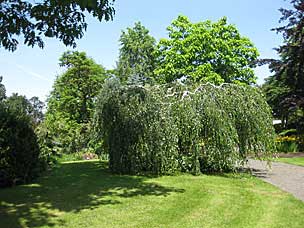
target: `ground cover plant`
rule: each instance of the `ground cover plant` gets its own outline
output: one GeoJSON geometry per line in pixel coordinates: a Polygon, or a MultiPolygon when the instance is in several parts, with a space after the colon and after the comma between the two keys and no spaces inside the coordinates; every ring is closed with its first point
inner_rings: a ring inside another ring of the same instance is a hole
{"type": "Polygon", "coordinates": [[[96,133],[103,141],[105,153],[109,154],[110,169],[116,173],[136,174],[142,172],[147,172],[157,174],[164,174],[173,173],[178,171],[195,173],[206,172],[221,172],[232,171],[243,164],[249,155],[254,155],[258,157],[270,157],[275,148],[271,113],[269,107],[258,89],[247,86],[241,86],[233,84],[224,84],[218,87],[211,84],[196,86],[187,86],[179,84],[156,86],[122,86],[115,80],[110,80],[104,87],[97,100],[94,125],[96,133]]]}
{"type": "Polygon", "coordinates": [[[108,172],[107,163],[96,161],[82,161],[63,163],[47,175],[40,177],[38,182],[28,185],[22,185],[12,188],[0,189],[0,215],[1,227],[132,227],[188,227],[210,227],[257,228],[261,227],[274,228],[283,228],[287,227],[302,228],[303,222],[304,204],[290,195],[272,186],[246,174],[239,174],[219,176],[207,175],[194,176],[187,174],[175,176],[150,177],[122,175],[114,175],[108,172]]]}

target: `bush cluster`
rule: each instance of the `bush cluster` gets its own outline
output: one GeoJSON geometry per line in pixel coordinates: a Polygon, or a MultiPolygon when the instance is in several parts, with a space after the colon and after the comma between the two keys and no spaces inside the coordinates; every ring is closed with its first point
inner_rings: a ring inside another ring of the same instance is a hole
{"type": "Polygon", "coordinates": [[[240,86],[232,84],[224,84],[218,87],[210,84],[202,85],[197,87],[181,85],[147,86],[122,86],[114,80],[110,80],[105,85],[98,98],[97,103],[94,124],[96,135],[102,140],[105,152],[109,154],[110,169],[116,173],[133,174],[145,172],[156,174],[167,174],[179,171],[195,173],[206,172],[221,172],[232,171],[243,164],[249,155],[254,155],[260,157],[268,157],[275,150],[271,111],[264,98],[258,89],[247,86],[240,86]]]}
{"type": "Polygon", "coordinates": [[[36,135],[31,125],[30,117],[22,113],[18,113],[11,110],[2,103],[0,103],[0,187],[10,186],[17,184],[26,183],[32,180],[36,177],[44,166],[43,160],[41,157],[36,135]]]}

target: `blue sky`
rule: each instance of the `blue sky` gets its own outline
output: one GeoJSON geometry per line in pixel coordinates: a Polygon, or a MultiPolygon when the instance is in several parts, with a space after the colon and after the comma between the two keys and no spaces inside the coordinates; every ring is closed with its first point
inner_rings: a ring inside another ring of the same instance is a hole
{"type": "MultiPolygon", "coordinates": [[[[206,0],[141,0],[116,0],[115,6],[116,14],[112,22],[99,22],[93,18],[88,17],[88,29],[83,38],[77,42],[78,47],[74,50],[84,51],[98,63],[109,69],[114,67],[118,56],[119,44],[118,40],[122,30],[128,27],[132,27],[136,21],[141,21],[143,25],[147,27],[152,35],[158,40],[163,37],[167,37],[166,27],[180,14],[188,16],[192,22],[203,21],[209,19],[215,21],[226,15],[229,23],[236,25],[242,35],[247,37],[255,44],[259,51],[261,58],[276,58],[276,52],[272,49],[281,44],[282,40],[280,34],[270,31],[271,28],[277,27],[280,16],[279,8],[285,8],[289,7],[288,1],[280,0],[214,0],[210,1],[206,0]]],[[[39,96],[43,101],[52,89],[52,85],[57,75],[65,71],[58,66],[58,59],[63,52],[73,48],[66,47],[57,40],[53,39],[45,39],[45,49],[27,47],[23,45],[19,45],[18,50],[12,53],[0,48],[0,73],[4,78],[3,82],[6,87],[8,96],[13,92],[25,95],[29,98],[33,96],[39,96]]],[[[258,83],[261,84],[264,78],[270,75],[268,67],[260,67],[255,70],[258,77],[258,83]]]]}

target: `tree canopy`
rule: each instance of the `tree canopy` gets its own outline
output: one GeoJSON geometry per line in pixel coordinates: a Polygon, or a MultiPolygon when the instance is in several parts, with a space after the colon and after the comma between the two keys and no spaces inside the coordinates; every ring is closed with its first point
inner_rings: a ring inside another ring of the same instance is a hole
{"type": "Polygon", "coordinates": [[[217,84],[225,82],[241,83],[250,84],[255,83],[256,79],[252,68],[258,55],[258,51],[249,39],[242,36],[234,25],[227,24],[227,20],[225,17],[214,23],[208,20],[204,22],[193,23],[185,16],[179,16],[167,29],[169,33],[169,39],[161,39],[158,45],[158,59],[159,63],[155,71],[156,74],[159,75],[159,80],[163,82],[170,82],[183,77],[186,77],[195,82],[211,82],[217,84]]]}
{"type": "Polygon", "coordinates": [[[157,174],[173,173],[179,171],[196,173],[205,172],[223,172],[236,169],[238,165],[244,164],[248,156],[265,157],[271,157],[274,147],[274,132],[272,121],[271,110],[258,88],[244,85],[237,85],[230,83],[215,86],[210,83],[198,86],[188,86],[184,84],[145,86],[123,86],[115,81],[108,80],[103,88],[97,100],[94,126],[96,134],[101,138],[105,148],[104,153],[109,153],[109,165],[112,172],[127,174],[135,174],[145,172],[157,174]]]}
{"type": "Polygon", "coordinates": [[[75,152],[86,147],[91,119],[93,115],[94,103],[95,98],[99,91],[107,75],[105,70],[102,66],[97,64],[93,59],[87,57],[86,53],[74,51],[76,52],[65,52],[60,59],[60,66],[66,67],[67,71],[58,77],[55,82],[52,91],[48,100],[48,109],[46,113],[46,119],[44,123],[50,134],[58,144],[60,144],[66,151],[75,152]]]}
{"type": "Polygon", "coordinates": [[[37,46],[43,49],[44,45],[43,37],[47,37],[56,38],[63,42],[65,45],[75,47],[76,43],[75,40],[82,38],[87,27],[85,11],[89,13],[100,21],[104,20],[107,21],[112,20],[115,12],[113,5],[114,0],[51,0],[35,1],[13,0],[0,0],[0,46],[10,51],[14,51],[16,50],[20,40],[23,40],[24,44],[31,46],[37,46]],[[18,37],[22,34],[23,38],[18,37]]]}
{"type": "Polygon", "coordinates": [[[57,78],[54,84],[48,103],[48,112],[61,112],[67,114],[69,118],[74,120],[78,123],[84,123],[89,121],[92,116],[93,102],[94,98],[97,94],[106,76],[106,70],[100,65],[96,64],[94,60],[86,56],[85,52],[71,52],[69,51],[64,53],[60,59],[60,66],[67,67],[67,71],[57,78]]]}
{"type": "Polygon", "coordinates": [[[269,78],[264,86],[264,90],[267,96],[269,103],[272,107],[276,115],[283,120],[285,128],[286,127],[298,128],[299,132],[304,132],[304,0],[291,0],[293,7],[292,9],[280,9],[282,16],[279,22],[287,22],[282,26],[272,30],[282,34],[284,40],[282,45],[276,49],[281,59],[264,59],[259,62],[262,64],[269,64],[269,68],[275,74],[269,78]]]}
{"type": "Polygon", "coordinates": [[[36,134],[34,131],[37,125],[38,116],[43,114],[37,105],[33,105],[33,100],[37,104],[42,104],[37,97],[35,97],[29,100],[24,96],[19,95],[15,93],[10,96],[6,96],[5,91],[5,87],[2,83],[2,77],[0,77],[0,187],[9,186],[22,183],[26,183],[32,180],[46,167],[46,163],[47,155],[41,153],[36,134]]]}
{"type": "Polygon", "coordinates": [[[18,95],[17,93],[13,93],[11,96],[7,97],[6,101],[6,106],[9,108],[10,112],[13,112],[18,115],[23,116],[28,116],[30,119],[31,124],[33,128],[36,128],[43,119],[43,114],[42,110],[44,106],[44,102],[40,101],[38,97],[33,97],[29,99],[22,95],[18,95]]]}
{"type": "Polygon", "coordinates": [[[156,63],[154,54],[156,43],[155,39],[149,34],[149,30],[144,27],[140,22],[136,22],[133,28],[127,28],[127,30],[122,32],[120,39],[120,49],[119,58],[117,66],[117,71],[118,75],[122,81],[127,81],[130,83],[144,83],[152,80],[153,76],[153,72],[155,68],[156,63]]]}

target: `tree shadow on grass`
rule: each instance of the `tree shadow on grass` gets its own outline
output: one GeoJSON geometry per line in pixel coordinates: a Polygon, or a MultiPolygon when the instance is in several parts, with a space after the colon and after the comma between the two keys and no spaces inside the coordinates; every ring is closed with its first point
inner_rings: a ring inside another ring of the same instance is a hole
{"type": "Polygon", "coordinates": [[[19,186],[14,188],[0,190],[0,226],[9,227],[19,227],[60,226],[64,227],[65,222],[59,218],[61,213],[68,212],[76,213],[86,209],[92,209],[106,205],[122,204],[122,198],[129,198],[137,196],[167,196],[172,193],[184,192],[184,190],[159,185],[154,183],[148,182],[149,178],[140,176],[113,175],[108,172],[107,163],[96,161],[85,162],[65,163],[40,179],[36,184],[19,186]]]}

